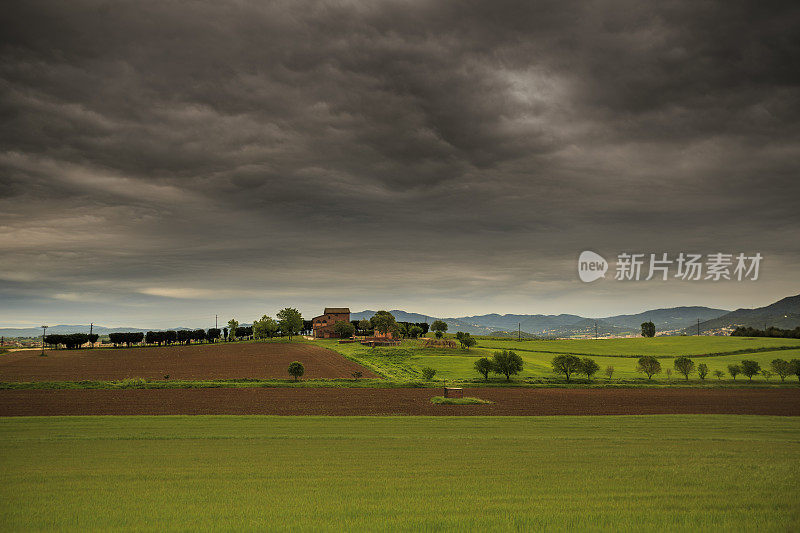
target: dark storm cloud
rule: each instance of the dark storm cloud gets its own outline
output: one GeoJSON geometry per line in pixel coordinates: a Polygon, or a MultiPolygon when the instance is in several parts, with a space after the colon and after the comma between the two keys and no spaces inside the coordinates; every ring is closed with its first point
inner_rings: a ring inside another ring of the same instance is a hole
{"type": "MultiPolygon", "coordinates": [[[[736,2],[204,2],[18,2],[6,7],[2,20],[0,202],[2,216],[0,291],[8,304],[58,294],[62,300],[95,298],[100,305],[162,294],[165,298],[244,298],[257,287],[259,298],[331,289],[333,279],[340,294],[379,295],[382,301],[418,292],[419,298],[461,294],[465,301],[444,304],[454,311],[483,312],[479,302],[493,297],[512,305],[523,283],[533,296],[571,290],[575,255],[585,247],[613,253],[633,247],[672,252],[691,246],[704,252],[758,250],[778,256],[776,280],[788,280],[800,254],[797,242],[800,145],[799,7],[792,3],[736,2]]],[[[794,290],[776,281],[775,292],[794,290]]]]}

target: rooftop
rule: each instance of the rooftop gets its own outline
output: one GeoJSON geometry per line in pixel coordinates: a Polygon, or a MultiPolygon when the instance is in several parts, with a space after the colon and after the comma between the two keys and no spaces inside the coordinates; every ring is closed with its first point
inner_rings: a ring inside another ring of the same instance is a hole
{"type": "Polygon", "coordinates": [[[348,308],[325,308],[324,310],[324,314],[348,314],[350,313],[350,309],[348,308]]]}

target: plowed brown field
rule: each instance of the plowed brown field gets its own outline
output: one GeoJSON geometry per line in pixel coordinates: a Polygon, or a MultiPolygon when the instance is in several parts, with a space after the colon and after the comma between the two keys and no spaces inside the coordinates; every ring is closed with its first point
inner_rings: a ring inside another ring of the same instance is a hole
{"type": "Polygon", "coordinates": [[[639,414],[744,414],[800,416],[800,389],[540,389],[500,388],[468,389],[465,394],[495,401],[490,405],[447,406],[430,404],[430,398],[442,392],[438,389],[280,388],[210,388],[202,389],[52,390],[0,390],[0,416],[55,415],[271,414],[278,415],[604,415],[639,414]]]}
{"type": "Polygon", "coordinates": [[[293,361],[300,361],[305,367],[304,378],[351,378],[354,371],[361,371],[364,377],[380,377],[369,370],[326,348],[304,343],[255,343],[233,344],[220,343],[184,346],[48,351],[48,357],[40,357],[38,351],[19,351],[0,356],[0,381],[51,381],[118,380],[128,378],[163,379],[166,374],[172,379],[195,379],[290,378],[286,368],[293,361]]]}

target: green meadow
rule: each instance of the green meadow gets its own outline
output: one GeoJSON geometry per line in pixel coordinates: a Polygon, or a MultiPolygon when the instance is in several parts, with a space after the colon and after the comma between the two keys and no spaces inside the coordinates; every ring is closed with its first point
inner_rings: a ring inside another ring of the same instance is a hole
{"type": "MultiPolygon", "coordinates": [[[[502,340],[478,338],[478,344],[470,349],[421,348],[421,341],[405,340],[401,346],[369,348],[356,343],[340,344],[333,340],[315,341],[369,367],[390,379],[401,381],[421,380],[421,368],[430,367],[436,370],[436,379],[461,380],[473,380],[481,377],[473,368],[475,360],[481,357],[491,357],[495,351],[506,349],[515,351],[523,360],[525,370],[514,379],[555,378],[550,361],[558,354],[571,354],[592,357],[601,368],[594,381],[606,381],[604,371],[609,365],[614,367],[613,379],[634,380],[647,378],[636,371],[637,358],[642,355],[651,355],[659,358],[663,372],[653,377],[653,382],[666,383],[668,379],[665,370],[673,368],[674,358],[688,355],[696,364],[705,363],[711,371],[705,381],[710,385],[719,381],[712,373],[718,369],[726,372],[723,382],[732,382],[726,367],[746,359],[755,360],[764,368],[768,368],[771,361],[777,358],[788,360],[800,357],[800,339],[692,336],[677,337],[559,340],[502,340]]],[[[778,383],[781,379],[773,375],[768,381],[759,375],[753,378],[754,383],[778,383]]],[[[684,381],[684,377],[673,372],[670,382],[684,381]]],[[[797,376],[789,376],[786,382],[797,382],[797,376]]],[[[746,377],[739,375],[737,382],[748,381],[746,377]]],[[[495,376],[491,380],[498,381],[505,379],[495,376]]],[[[700,381],[695,373],[690,379],[700,381]]]]}
{"type": "Polygon", "coordinates": [[[0,522],[5,530],[293,530],[416,530],[785,531],[800,529],[800,464],[800,419],[793,417],[705,416],[547,417],[221,417],[217,416],[0,418],[0,522]]]}

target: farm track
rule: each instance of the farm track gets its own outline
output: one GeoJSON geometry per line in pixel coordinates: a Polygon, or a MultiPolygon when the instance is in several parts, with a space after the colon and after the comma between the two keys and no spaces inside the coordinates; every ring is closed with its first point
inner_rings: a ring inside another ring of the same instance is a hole
{"type": "Polygon", "coordinates": [[[728,414],[800,416],[800,389],[552,389],[478,388],[465,390],[465,395],[475,396],[495,402],[489,405],[432,405],[429,398],[442,393],[436,389],[237,388],[211,388],[203,389],[49,390],[0,390],[0,416],[113,415],[229,414],[234,415],[256,414],[273,415],[516,415],[636,415],[659,414],[728,414]]]}
{"type": "Polygon", "coordinates": [[[13,352],[0,357],[0,382],[43,381],[120,380],[130,378],[161,380],[167,374],[174,380],[255,379],[288,378],[287,367],[293,361],[300,361],[305,367],[304,378],[313,379],[351,378],[354,371],[362,371],[364,378],[380,378],[377,374],[329,349],[305,343],[221,343],[184,346],[48,351],[48,357],[40,357],[38,351],[13,352]]]}

